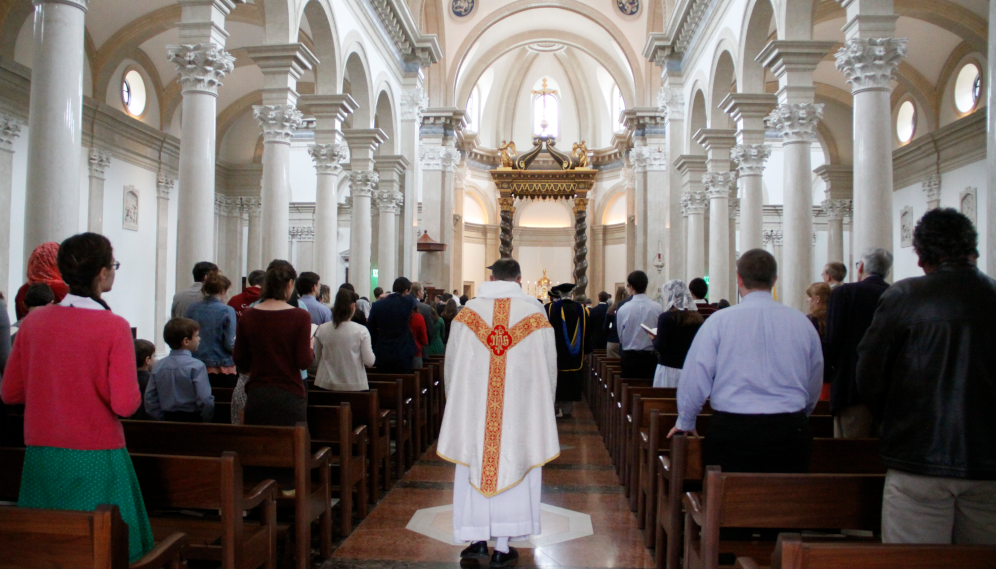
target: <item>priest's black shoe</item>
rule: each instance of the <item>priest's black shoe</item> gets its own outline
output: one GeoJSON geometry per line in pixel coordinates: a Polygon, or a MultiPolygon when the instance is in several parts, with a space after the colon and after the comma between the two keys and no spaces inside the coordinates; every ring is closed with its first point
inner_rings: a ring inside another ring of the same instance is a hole
{"type": "Polygon", "coordinates": [[[495,550],[491,558],[490,567],[495,568],[514,566],[517,562],[519,557],[516,549],[510,546],[509,551],[505,553],[495,550]]]}
{"type": "Polygon", "coordinates": [[[472,543],[460,553],[460,557],[465,559],[468,558],[488,558],[488,546],[486,541],[477,541],[472,543]]]}

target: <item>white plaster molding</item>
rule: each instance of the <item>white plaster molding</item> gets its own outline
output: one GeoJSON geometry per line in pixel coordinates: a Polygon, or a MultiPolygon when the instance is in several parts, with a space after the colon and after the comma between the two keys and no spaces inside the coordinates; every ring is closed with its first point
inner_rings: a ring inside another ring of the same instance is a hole
{"type": "Polygon", "coordinates": [[[702,182],[706,189],[706,195],[711,199],[716,199],[720,198],[727,199],[730,197],[730,190],[736,182],[736,171],[722,172],[708,171],[702,175],[702,182]]]}
{"type": "Polygon", "coordinates": [[[708,207],[708,197],[705,191],[686,191],[682,193],[682,202],[689,215],[703,215],[708,207]]]}
{"type": "Polygon", "coordinates": [[[239,199],[242,206],[249,217],[259,217],[261,214],[261,199],[254,197],[240,197],[239,199]]]}
{"type": "Polygon", "coordinates": [[[852,87],[852,93],[870,89],[878,89],[891,90],[890,83],[894,78],[894,73],[900,62],[908,53],[907,40],[903,38],[850,38],[835,55],[837,69],[843,73],[852,87]]]}
{"type": "Polygon", "coordinates": [[[693,38],[696,31],[709,4],[709,0],[690,0],[691,6],[684,14],[684,18],[679,25],[674,51],[681,53],[687,53],[688,46],[693,38]]]}
{"type": "Polygon", "coordinates": [[[775,246],[783,246],[783,230],[765,230],[763,234],[763,239],[765,244],[771,243],[775,246]]]}
{"type": "Polygon", "coordinates": [[[348,162],[348,146],[341,144],[315,144],[308,147],[308,152],[315,164],[316,168],[318,174],[339,174],[342,170],[342,164],[348,162]]]}
{"type": "Polygon", "coordinates": [[[89,0],[34,0],[34,4],[53,3],[66,4],[80,9],[87,13],[89,0]]]}
{"type": "Polygon", "coordinates": [[[902,248],[912,247],[913,243],[914,219],[914,211],[912,206],[906,206],[901,209],[900,216],[900,243],[902,248]]]}
{"type": "Polygon", "coordinates": [[[401,119],[404,121],[415,121],[421,125],[422,120],[422,113],[428,108],[429,98],[424,89],[420,86],[403,89],[401,99],[401,119]]]}
{"type": "Polygon", "coordinates": [[[105,173],[110,164],[111,157],[110,153],[105,150],[91,146],[89,150],[88,164],[89,168],[89,177],[100,179],[105,179],[105,173]]]}
{"type": "Polygon", "coordinates": [[[21,120],[8,114],[0,113],[0,150],[12,150],[13,140],[19,136],[21,128],[24,124],[21,120]]]}
{"type": "Polygon", "coordinates": [[[765,144],[749,144],[747,145],[736,145],[731,150],[731,159],[738,164],[738,168],[740,176],[759,176],[763,175],[765,164],[771,153],[771,148],[765,144]]]}
{"type": "Polygon", "coordinates": [[[922,182],[922,189],[925,193],[928,202],[937,202],[940,200],[941,192],[941,178],[939,174],[931,174],[927,179],[922,182]]]}
{"type": "Polygon", "coordinates": [[[639,172],[648,171],[667,171],[667,158],[666,153],[662,147],[639,146],[633,148],[630,153],[630,157],[634,165],[634,169],[639,172]]]}
{"type": "Polygon", "coordinates": [[[765,120],[769,128],[779,131],[785,143],[800,142],[810,142],[814,139],[817,125],[823,116],[823,104],[813,103],[792,103],[779,105],[768,116],[765,120]]]}
{"type": "Polygon", "coordinates": [[[175,64],[179,73],[183,93],[192,92],[201,92],[217,96],[218,87],[222,85],[221,80],[225,75],[231,73],[234,68],[235,57],[224,50],[221,46],[214,44],[167,45],[167,59],[175,64]]]}
{"type": "Polygon", "coordinates": [[[852,204],[852,200],[846,199],[825,199],[820,206],[825,215],[828,220],[842,220],[851,215],[852,204]]]}
{"type": "Polygon", "coordinates": [[[171,192],[174,190],[176,181],[174,178],[168,176],[163,173],[159,173],[157,179],[157,195],[159,199],[165,200],[169,200],[171,192]]]}
{"type": "Polygon", "coordinates": [[[350,198],[363,197],[372,197],[379,182],[379,175],[376,171],[364,170],[359,171],[350,171],[349,175],[350,187],[350,198]]]}
{"type": "Polygon", "coordinates": [[[685,102],[682,90],[662,86],[658,96],[658,109],[665,117],[668,122],[675,120],[679,121],[684,119],[684,108],[685,102]]]}
{"type": "Polygon", "coordinates": [[[293,105],[286,104],[282,105],[259,105],[253,106],[253,115],[263,129],[264,143],[274,142],[288,144],[293,133],[301,124],[304,115],[293,105]]]}
{"type": "Polygon", "coordinates": [[[448,172],[452,172],[460,158],[460,152],[456,148],[449,146],[429,146],[422,144],[419,148],[419,158],[421,162],[421,168],[424,170],[440,170],[448,172]]]}
{"type": "Polygon", "coordinates": [[[378,190],[373,193],[373,202],[380,211],[386,213],[398,213],[404,202],[404,197],[402,193],[397,191],[385,189],[386,190],[378,190]]]}
{"type": "Polygon", "coordinates": [[[443,55],[438,40],[435,35],[421,34],[408,6],[404,0],[367,0],[376,13],[387,33],[404,60],[408,63],[416,63],[422,67],[427,67],[439,61],[443,55]]]}
{"type": "Polygon", "coordinates": [[[312,226],[291,226],[289,229],[289,238],[294,241],[315,241],[315,228],[312,226]]]}
{"type": "Polygon", "coordinates": [[[959,199],[959,211],[971,220],[971,221],[977,228],[977,210],[978,206],[977,195],[977,187],[967,187],[964,191],[960,192],[959,199]]]}

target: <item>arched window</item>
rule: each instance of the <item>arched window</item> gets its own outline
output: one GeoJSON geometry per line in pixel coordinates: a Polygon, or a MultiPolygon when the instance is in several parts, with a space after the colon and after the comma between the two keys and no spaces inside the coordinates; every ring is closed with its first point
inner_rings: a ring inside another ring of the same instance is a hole
{"type": "Polygon", "coordinates": [[[131,69],[125,73],[122,79],[122,101],[128,113],[134,116],[141,116],[145,110],[147,97],[145,81],[141,74],[136,69],[131,69]]]}
{"type": "Polygon", "coordinates": [[[614,126],[612,131],[617,132],[624,130],[625,126],[620,117],[621,113],[626,109],[624,100],[618,85],[614,85],[612,90],[611,103],[611,122],[614,126]]]}
{"type": "Polygon", "coordinates": [[[966,113],[973,111],[976,107],[981,94],[982,84],[982,77],[978,66],[973,63],[967,63],[962,67],[957,76],[954,91],[955,105],[959,112],[966,113]]]}
{"type": "Polygon", "coordinates": [[[480,100],[480,92],[479,87],[475,86],[468,100],[466,109],[467,123],[467,130],[474,132],[480,132],[480,121],[481,117],[480,100]]]}
{"type": "Polygon", "coordinates": [[[916,108],[914,104],[911,100],[907,100],[900,105],[896,121],[896,133],[899,140],[903,145],[911,141],[916,131],[916,108]]]}
{"type": "Polygon", "coordinates": [[[559,131],[559,101],[557,97],[558,91],[548,87],[548,78],[544,77],[541,82],[541,89],[530,91],[533,95],[533,133],[537,136],[557,138],[559,131]]]}

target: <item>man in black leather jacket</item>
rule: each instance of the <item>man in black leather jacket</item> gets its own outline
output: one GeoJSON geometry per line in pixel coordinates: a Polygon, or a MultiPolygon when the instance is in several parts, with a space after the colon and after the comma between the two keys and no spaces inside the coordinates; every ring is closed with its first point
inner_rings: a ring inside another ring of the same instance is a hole
{"type": "Polygon", "coordinates": [[[996,281],[979,271],[973,263],[979,238],[970,220],[952,208],[927,212],[915,228],[913,243],[925,276],[899,281],[882,295],[873,321],[858,349],[857,384],[862,398],[881,422],[881,459],[889,469],[883,494],[882,541],[896,543],[996,543],[996,281]]]}

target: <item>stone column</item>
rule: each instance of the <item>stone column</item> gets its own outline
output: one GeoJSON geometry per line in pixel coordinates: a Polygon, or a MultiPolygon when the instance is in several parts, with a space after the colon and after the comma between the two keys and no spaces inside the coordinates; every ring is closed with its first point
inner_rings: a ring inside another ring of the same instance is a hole
{"type": "Polygon", "coordinates": [[[460,159],[460,153],[455,147],[456,138],[466,124],[465,112],[454,108],[436,109],[426,109],[422,117],[420,156],[423,180],[422,191],[422,229],[430,234],[431,238],[446,245],[446,250],[440,253],[427,253],[422,256],[419,274],[422,281],[428,285],[449,290],[453,283],[454,234],[453,215],[455,207],[454,186],[454,170],[460,159]]]}
{"type": "Polygon", "coordinates": [[[225,202],[225,196],[216,193],[214,200],[215,223],[214,232],[215,240],[213,257],[220,270],[227,275],[227,268],[225,264],[224,253],[226,245],[227,235],[226,229],[227,221],[227,214],[225,202]]]}
{"type": "Polygon", "coordinates": [[[636,212],[637,206],[636,189],[636,172],[633,166],[632,153],[630,153],[630,159],[622,169],[622,175],[625,186],[626,211],[627,211],[625,231],[626,259],[626,274],[637,270],[637,219],[636,212]]]}
{"type": "Polygon", "coordinates": [[[576,286],[574,293],[575,300],[582,303],[587,297],[588,278],[587,273],[588,266],[587,227],[587,220],[588,198],[574,198],[575,226],[574,261],[573,275],[576,286]]]}
{"type": "Polygon", "coordinates": [[[338,129],[341,124],[359,105],[349,94],[336,95],[303,95],[298,100],[305,112],[315,117],[315,144],[309,147],[309,154],[315,163],[317,174],[315,216],[314,271],[327,283],[338,283],[337,270],[339,261],[338,246],[338,182],[342,172],[342,164],[349,161],[348,147],[341,142],[341,133],[338,129]]]}
{"type": "Polygon", "coordinates": [[[890,83],[896,68],[907,52],[905,39],[883,38],[850,38],[837,54],[837,66],[848,78],[854,97],[854,235],[856,250],[862,251],[870,247],[883,247],[892,250],[892,216],[882,212],[892,212],[893,169],[882,165],[891,165],[893,144],[890,83]]]}
{"type": "Polygon", "coordinates": [[[633,133],[635,146],[630,153],[635,175],[634,197],[635,205],[633,213],[636,217],[635,268],[646,272],[650,278],[649,290],[660,289],[664,275],[651,269],[658,253],[663,253],[664,242],[667,230],[669,180],[667,174],[667,153],[664,148],[668,143],[665,130],[665,118],[658,107],[636,107],[623,112],[625,126],[633,133]]]}
{"type": "Polygon", "coordinates": [[[771,150],[765,143],[765,127],[764,120],[777,103],[777,98],[772,94],[732,93],[721,103],[722,108],[737,123],[738,129],[736,135],[737,145],[731,151],[731,157],[738,166],[741,192],[740,251],[763,247],[763,182],[762,178],[766,160],[770,157],[771,150]]]}
{"type": "Polygon", "coordinates": [[[851,212],[851,200],[841,199],[827,199],[822,202],[821,206],[827,218],[828,228],[828,262],[844,262],[843,220],[851,212]]]}
{"type": "Polygon", "coordinates": [[[740,208],[741,200],[738,198],[730,198],[728,202],[729,214],[729,249],[728,274],[727,283],[729,294],[728,301],[732,304],[738,304],[738,292],[736,282],[736,263],[739,257],[737,249],[737,221],[740,216],[740,208]]]}
{"type": "Polygon", "coordinates": [[[390,290],[396,277],[405,276],[399,272],[398,257],[398,248],[400,240],[398,221],[398,215],[404,204],[404,195],[401,190],[405,173],[409,165],[403,155],[381,155],[374,158],[376,170],[379,176],[379,185],[375,198],[379,212],[379,233],[377,257],[379,272],[379,284],[386,290],[390,290]]]}
{"type": "MultiPolygon", "coordinates": [[[[594,298],[597,293],[606,290],[605,285],[605,226],[600,224],[592,227],[592,245],[589,249],[590,268],[591,276],[590,280],[591,290],[589,296],[594,298]]],[[[614,295],[614,290],[609,292],[614,295]]]]}
{"type": "Polygon", "coordinates": [[[705,236],[704,215],[708,202],[708,197],[703,189],[702,177],[706,172],[706,160],[704,156],[692,155],[683,155],[676,158],[674,162],[674,168],[682,174],[682,203],[683,211],[687,213],[685,247],[685,268],[686,272],[683,276],[686,283],[695,278],[705,277],[707,269],[705,265],[705,236]]]}
{"type": "Polygon", "coordinates": [[[422,72],[406,74],[402,80],[403,88],[401,100],[401,117],[399,138],[401,153],[409,163],[404,176],[404,203],[402,207],[399,239],[403,258],[400,267],[401,273],[414,281],[422,279],[418,272],[418,256],[416,244],[417,234],[418,206],[421,201],[423,179],[419,154],[419,135],[422,122],[422,113],[426,110],[429,100],[422,86],[423,81],[422,72]]]}
{"type": "Polygon", "coordinates": [[[350,151],[350,170],[349,174],[351,206],[350,257],[350,280],[353,284],[358,295],[370,298],[372,292],[371,281],[371,250],[372,234],[371,199],[374,192],[378,189],[379,175],[374,170],[374,149],[387,139],[383,130],[376,129],[353,129],[343,132],[350,151]]]}
{"type": "Polygon", "coordinates": [[[263,263],[262,253],[261,248],[262,244],[261,227],[261,203],[259,198],[251,197],[243,198],[248,218],[247,268],[247,274],[255,270],[265,270],[267,265],[263,263]]]}
{"type": "Polygon", "coordinates": [[[452,217],[453,223],[453,247],[451,285],[451,289],[456,289],[462,292],[464,279],[463,263],[464,235],[465,227],[464,212],[465,189],[469,175],[469,171],[465,159],[455,168],[454,177],[454,212],[452,217]]]}
{"type": "MultiPolygon", "coordinates": [[[[219,252],[220,260],[224,263],[225,273],[233,282],[236,287],[241,277],[241,255],[240,240],[242,225],[242,214],[241,209],[236,198],[226,196],[223,211],[225,218],[225,249],[219,252]]],[[[240,287],[235,289],[240,290],[240,287]]]]}
{"type": "Polygon", "coordinates": [[[779,79],[778,106],[767,118],[769,127],[780,132],[783,140],[784,178],[784,205],[783,209],[784,259],[779,271],[783,303],[805,312],[807,301],[805,291],[814,278],[812,238],[813,216],[811,149],[818,121],[822,118],[822,104],[814,104],[815,90],[812,73],[829,50],[834,46],[834,42],[801,41],[779,41],[768,43],[758,58],[779,79]]]}
{"type": "Polygon", "coordinates": [[[169,219],[169,197],[175,186],[175,179],[163,173],[159,173],[157,183],[157,215],[156,238],[156,262],[154,335],[157,354],[163,354],[169,352],[163,337],[163,329],[170,316],[170,300],[168,296],[167,270],[169,219]]]}
{"type": "Polygon", "coordinates": [[[105,172],[110,163],[111,156],[107,151],[94,147],[89,150],[89,191],[88,214],[88,226],[87,231],[95,233],[103,233],[103,220],[104,198],[105,172]]]}
{"type": "Polygon", "coordinates": [[[500,258],[499,246],[500,242],[500,231],[499,227],[492,225],[485,225],[485,266],[490,266],[500,258]]]}
{"type": "Polygon", "coordinates": [[[513,244],[513,222],[515,210],[514,203],[514,198],[499,198],[500,218],[499,254],[501,259],[508,259],[513,258],[514,245],[513,244]]]}
{"type": "Polygon", "coordinates": [[[79,231],[79,168],[82,126],[82,98],[84,73],[85,17],[89,0],[36,0],[34,12],[33,60],[31,74],[24,236],[24,260],[40,244],[51,241],[59,242],[79,231]]]}
{"type": "Polygon", "coordinates": [[[0,291],[9,299],[8,289],[9,283],[11,207],[13,163],[13,139],[19,136],[22,124],[20,120],[12,116],[0,113],[0,291]]]}
{"type": "Polygon", "coordinates": [[[939,174],[931,174],[922,184],[922,188],[926,196],[927,202],[927,211],[940,208],[941,182],[941,178],[939,174]]]}
{"type": "Polygon", "coordinates": [[[851,85],[853,97],[854,145],[854,204],[852,229],[855,250],[860,252],[870,247],[881,247],[891,250],[893,245],[892,220],[893,171],[891,167],[893,148],[893,125],[891,109],[891,83],[896,69],[907,52],[907,39],[892,38],[898,16],[894,14],[892,1],[864,2],[845,0],[841,3],[847,11],[848,21],[844,28],[846,41],[844,46],[836,54],[836,65],[851,85]]]}
{"type": "Polygon", "coordinates": [[[695,139],[707,152],[707,172],[703,176],[702,181],[709,199],[710,206],[709,239],[709,276],[710,300],[730,299],[729,280],[729,271],[731,251],[729,244],[730,231],[729,226],[729,202],[732,188],[735,199],[736,173],[730,171],[731,165],[730,150],[736,144],[735,131],[722,129],[701,129],[695,135],[695,139]]]}

